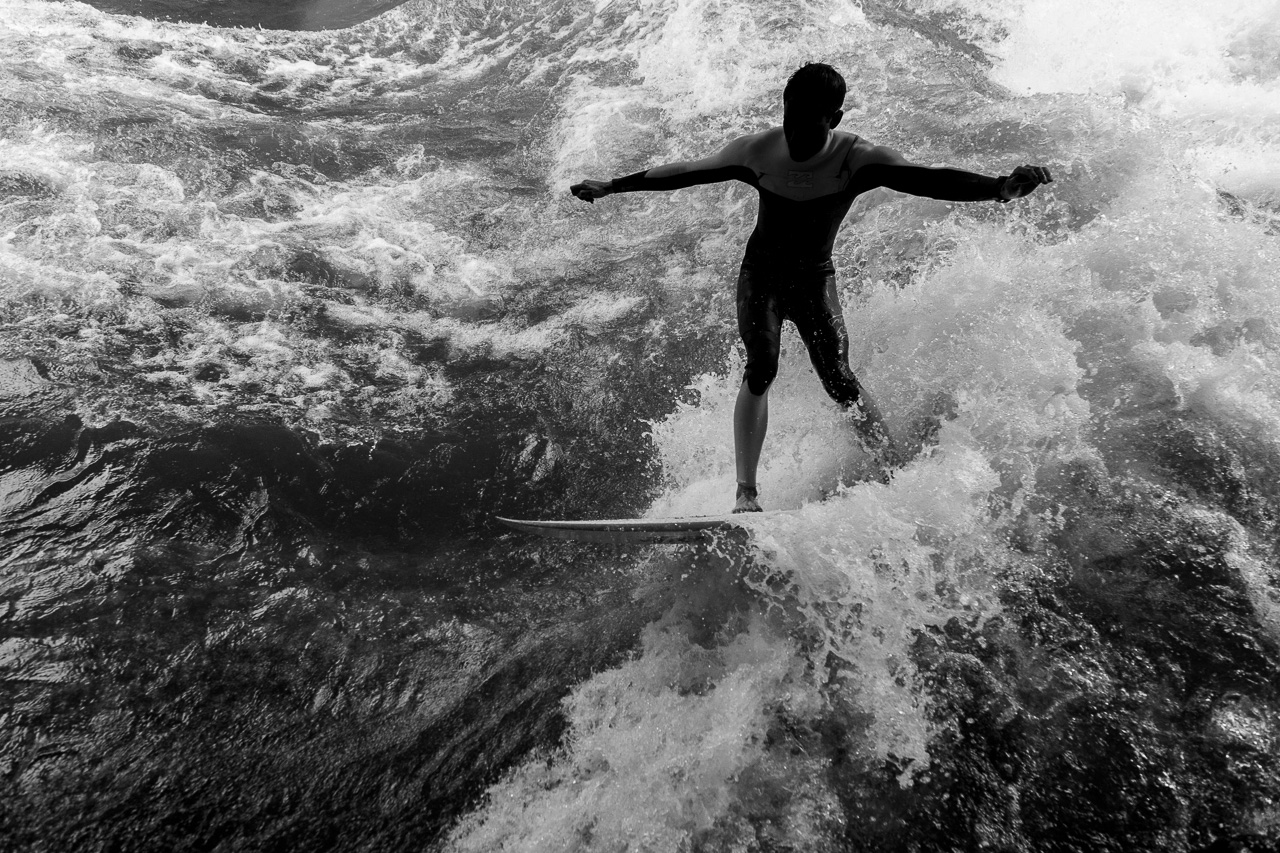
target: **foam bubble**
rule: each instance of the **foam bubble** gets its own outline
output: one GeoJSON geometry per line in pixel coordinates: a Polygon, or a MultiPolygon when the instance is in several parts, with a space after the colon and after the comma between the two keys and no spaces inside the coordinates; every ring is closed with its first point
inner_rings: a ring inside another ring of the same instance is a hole
{"type": "Polygon", "coordinates": [[[954,5],[998,22],[1000,29],[987,32],[986,46],[999,60],[994,76],[1016,92],[1032,94],[1071,92],[1122,97],[1129,105],[1189,129],[1194,127],[1197,162],[1216,180],[1235,185],[1233,191],[1270,203],[1276,191],[1274,176],[1280,164],[1273,145],[1280,136],[1280,72],[1269,58],[1280,25],[1280,6],[1272,0],[1247,0],[1211,5],[1185,0],[1171,4],[1146,0],[1066,6],[1047,1],[1014,4],[968,3],[954,5]],[[1230,172],[1239,165],[1266,179],[1259,184],[1232,179],[1230,172]],[[1248,151],[1246,162],[1236,159],[1248,151]]]}
{"type": "Polygon", "coordinates": [[[597,675],[577,687],[564,704],[570,726],[564,749],[546,760],[526,763],[488,791],[488,809],[465,820],[450,838],[448,849],[460,851],[508,848],[551,853],[588,843],[593,849],[675,850],[691,838],[749,818],[737,810],[744,772],[761,757],[770,708],[784,681],[795,681],[798,664],[787,643],[773,636],[759,617],[724,646],[707,649],[692,643],[678,625],[654,625],[645,631],[640,654],[632,662],[597,675]]]}

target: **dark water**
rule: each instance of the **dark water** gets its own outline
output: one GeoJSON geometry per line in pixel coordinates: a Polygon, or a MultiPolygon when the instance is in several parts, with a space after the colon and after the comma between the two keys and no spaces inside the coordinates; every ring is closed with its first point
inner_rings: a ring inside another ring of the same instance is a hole
{"type": "Polygon", "coordinates": [[[0,31],[0,849],[28,850],[1175,851],[1266,849],[1280,842],[1280,567],[1275,534],[1280,503],[1280,5],[1046,2],[597,2],[103,7],[9,0],[0,31]],[[800,510],[713,549],[616,550],[529,540],[496,527],[492,515],[598,516],[722,512],[733,490],[728,425],[739,370],[730,287],[756,202],[741,186],[574,203],[567,184],[704,153],[773,122],[786,73],[814,57],[835,63],[851,82],[848,127],[925,163],[1000,172],[1025,161],[1049,165],[1058,181],[1019,205],[951,205],[879,191],[858,201],[837,252],[855,365],[903,439],[946,404],[938,438],[886,486],[860,480],[867,464],[788,336],[761,480],[768,506],[800,510]]]}
{"type": "Polygon", "coordinates": [[[275,0],[161,0],[99,0],[89,5],[103,12],[169,21],[177,21],[200,24],[205,23],[220,27],[240,27],[308,31],[346,28],[363,22],[401,4],[405,0],[304,0],[300,2],[281,2],[275,0]]]}

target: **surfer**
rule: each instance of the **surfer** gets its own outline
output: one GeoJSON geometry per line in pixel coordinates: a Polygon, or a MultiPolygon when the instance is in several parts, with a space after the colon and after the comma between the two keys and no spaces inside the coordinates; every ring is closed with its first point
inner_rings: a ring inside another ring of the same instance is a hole
{"type": "Polygon", "coordinates": [[[609,181],[586,180],[569,188],[575,197],[588,202],[616,193],[673,190],[701,184],[737,180],[754,187],[760,195],[756,225],[747,243],[737,283],[737,320],[748,358],[735,406],[734,431],[737,484],[734,512],[760,511],[756,475],[768,421],[768,390],[777,373],[782,321],[789,318],[799,331],[826,392],[853,414],[861,442],[878,455],[886,471],[900,463],[878,407],[851,371],[848,361],[848,337],[836,289],[831,252],[839,227],[857,195],[878,187],[949,201],[1012,201],[1053,180],[1046,168],[1021,165],[1005,176],[989,177],[956,169],[923,167],[910,162],[895,150],[836,129],[842,119],[846,85],[840,74],[828,64],[808,63],[792,74],[783,91],[784,125],[734,139],[717,153],[701,160],[673,162],[609,181]]]}

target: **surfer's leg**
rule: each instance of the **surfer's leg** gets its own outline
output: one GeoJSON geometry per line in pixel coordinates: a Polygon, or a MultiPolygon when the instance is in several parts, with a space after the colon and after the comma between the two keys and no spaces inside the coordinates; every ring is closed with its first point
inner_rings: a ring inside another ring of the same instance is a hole
{"type": "Polygon", "coordinates": [[[734,415],[735,464],[739,486],[735,511],[757,511],[761,508],[756,500],[756,474],[768,423],[768,389],[777,373],[780,345],[782,317],[775,287],[766,271],[744,263],[740,273],[737,290],[737,316],[740,332],[747,354],[745,374],[737,398],[734,415]]]}
{"type": "Polygon", "coordinates": [[[752,393],[749,383],[744,380],[739,389],[734,414],[735,461],[738,486],[735,498],[735,512],[750,511],[759,511],[761,508],[757,500],[756,474],[768,423],[768,403],[767,390],[759,395],[752,393]]]}
{"type": "Polygon", "coordinates": [[[805,297],[789,313],[807,347],[813,365],[828,395],[835,401],[853,412],[860,437],[869,450],[880,453],[885,464],[891,467],[896,464],[896,454],[879,408],[854,375],[848,361],[848,336],[837,294],[834,271],[827,271],[820,281],[806,282],[803,290],[805,297]]]}

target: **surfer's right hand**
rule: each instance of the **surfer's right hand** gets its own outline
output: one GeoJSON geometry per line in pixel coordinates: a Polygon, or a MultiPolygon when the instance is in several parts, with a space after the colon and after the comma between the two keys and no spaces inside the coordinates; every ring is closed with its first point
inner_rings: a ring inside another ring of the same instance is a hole
{"type": "Polygon", "coordinates": [[[586,180],[570,187],[571,193],[579,199],[592,204],[596,198],[601,198],[613,192],[611,182],[605,181],[586,180]]]}

